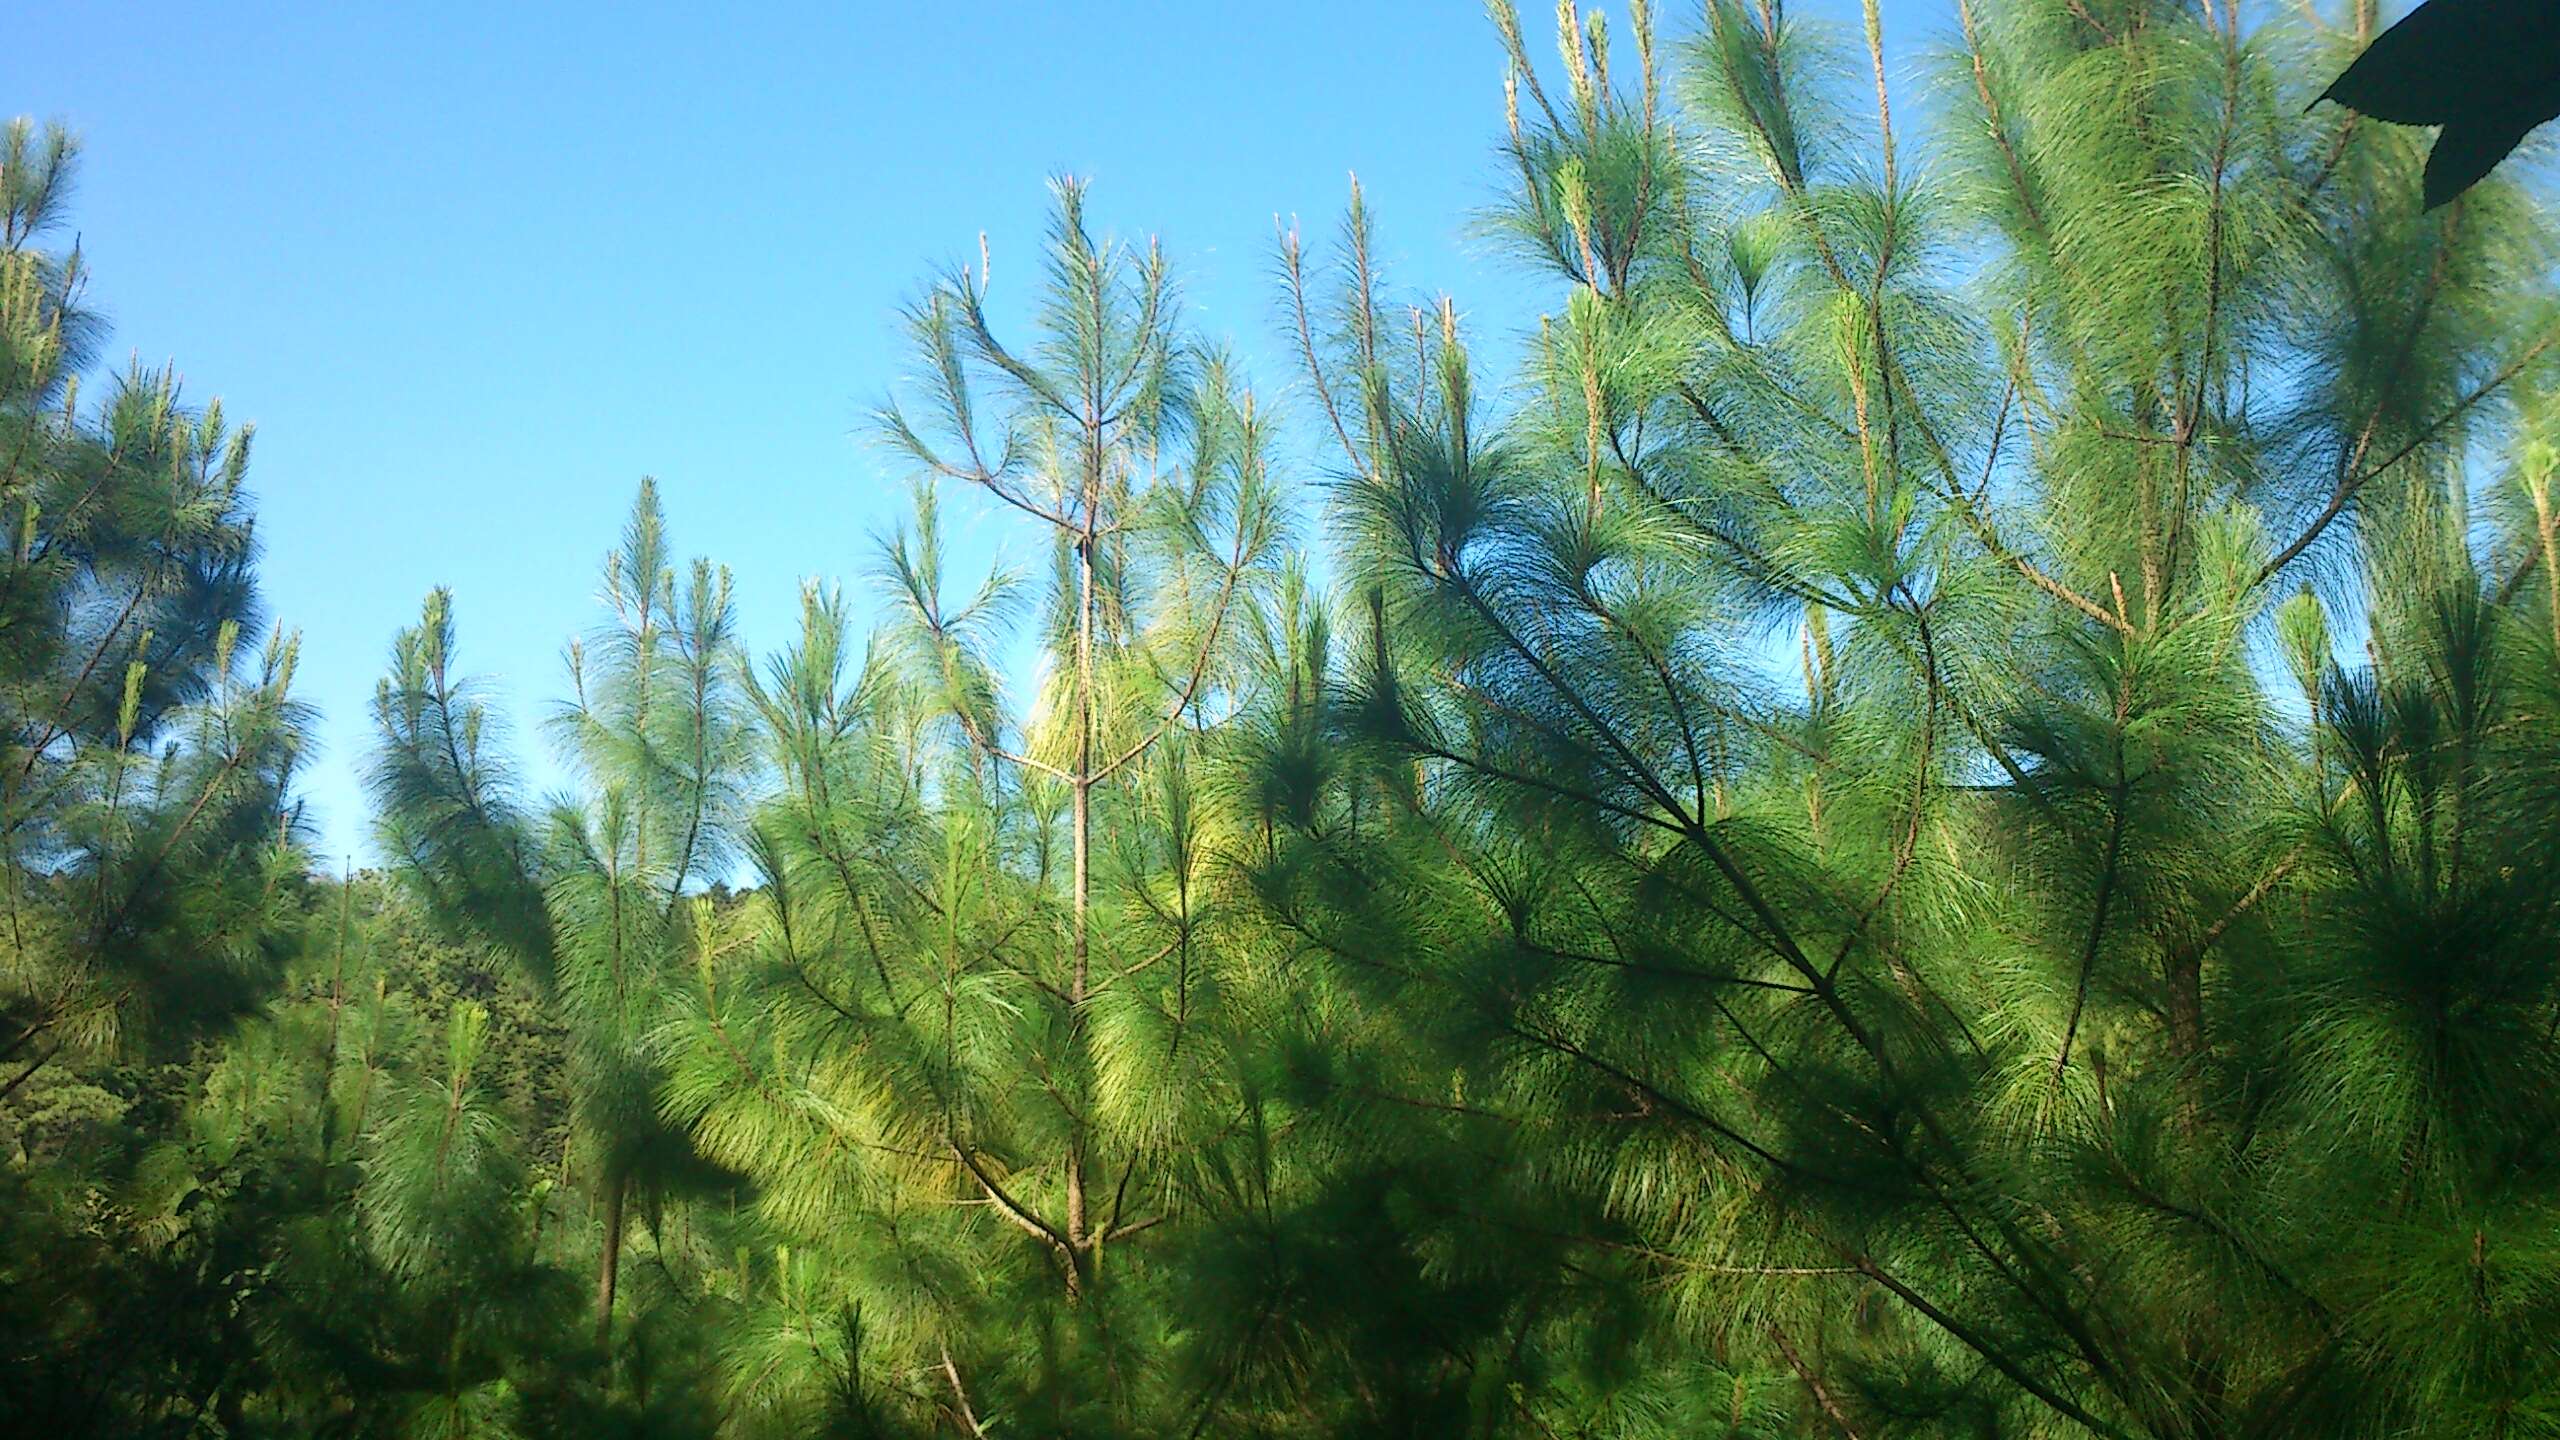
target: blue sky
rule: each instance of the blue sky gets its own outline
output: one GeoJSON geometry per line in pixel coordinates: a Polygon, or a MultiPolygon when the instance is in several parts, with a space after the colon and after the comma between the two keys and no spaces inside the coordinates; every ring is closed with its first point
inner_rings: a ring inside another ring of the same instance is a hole
{"type": "MultiPolygon", "coordinates": [[[[109,353],[176,362],[190,392],[260,426],[253,472],[270,612],[303,634],[302,695],[322,711],[306,790],[322,856],[367,855],[359,775],[368,700],[391,638],[434,584],[455,588],[465,668],[496,683],[534,781],[555,782],[536,723],[560,691],[562,642],[594,619],[595,573],[641,475],[659,477],[677,546],[735,569],[746,636],[759,653],[787,639],[802,577],[861,579],[877,536],[905,510],[904,476],[862,442],[861,418],[902,372],[896,307],[988,232],[998,285],[1031,275],[1051,172],[1091,175],[1098,220],[1124,233],[1160,233],[1178,264],[1195,324],[1231,342],[1267,392],[1291,384],[1272,277],[1274,215],[1329,234],[1355,170],[1371,196],[1392,275],[1418,292],[1451,291],[1485,329],[1517,328],[1554,300],[1468,238],[1467,217],[1492,194],[1502,63],[1491,29],[1470,0],[1033,4],[251,6],[57,2],[14,12],[0,54],[0,112],[64,120],[87,141],[74,213],[114,335],[109,353]]],[[[1936,37],[1943,7],[1893,0],[1885,14],[1902,41],[1936,37]]],[[[985,555],[1002,522],[953,510],[965,555],[985,555]]]]}

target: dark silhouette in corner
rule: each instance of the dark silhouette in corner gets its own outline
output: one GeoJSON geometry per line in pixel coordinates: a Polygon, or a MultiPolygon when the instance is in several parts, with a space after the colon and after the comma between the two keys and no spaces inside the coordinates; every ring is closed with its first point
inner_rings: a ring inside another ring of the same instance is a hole
{"type": "Polygon", "coordinates": [[[2513,151],[2531,130],[2560,114],[2560,0],[2430,0],[2379,37],[2321,96],[2366,116],[2391,123],[2442,126],[2425,171],[2424,204],[2430,211],[2466,191],[2513,151]]]}

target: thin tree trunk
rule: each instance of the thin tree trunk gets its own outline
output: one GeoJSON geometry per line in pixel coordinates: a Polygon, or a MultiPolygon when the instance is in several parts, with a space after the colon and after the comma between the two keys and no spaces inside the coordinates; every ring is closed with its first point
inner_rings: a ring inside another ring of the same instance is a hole
{"type": "MultiPolygon", "coordinates": [[[[1080,1034],[1090,978],[1090,867],[1091,793],[1093,785],[1094,677],[1092,638],[1094,614],[1093,539],[1089,517],[1086,532],[1076,551],[1079,593],[1076,650],[1077,682],[1077,747],[1072,796],[1072,972],[1069,995],[1071,1031],[1080,1034]]],[[[1070,1285],[1076,1284],[1086,1235],[1085,1139],[1081,1120],[1072,1117],[1068,1159],[1066,1233],[1070,1244],[1070,1285]]]]}
{"type": "Polygon", "coordinates": [[[625,1179],[617,1174],[606,1182],[604,1228],[596,1291],[596,1321],[598,1345],[610,1352],[612,1319],[618,1280],[619,1260],[623,1235],[625,1179]]]}
{"type": "Polygon", "coordinates": [[[2555,653],[2560,653],[2560,515],[2555,515],[2551,502],[2548,477],[2544,478],[2530,488],[2530,496],[2535,512],[2549,603],[2548,619],[2553,635],[2555,653]]]}
{"type": "Polygon", "coordinates": [[[351,862],[342,873],[341,902],[330,994],[328,1028],[320,1084],[323,1178],[324,1193],[327,1186],[327,1168],[334,1159],[339,1128],[334,1105],[334,1076],[339,1053],[344,996],[345,960],[351,920],[352,878],[351,862]]]}

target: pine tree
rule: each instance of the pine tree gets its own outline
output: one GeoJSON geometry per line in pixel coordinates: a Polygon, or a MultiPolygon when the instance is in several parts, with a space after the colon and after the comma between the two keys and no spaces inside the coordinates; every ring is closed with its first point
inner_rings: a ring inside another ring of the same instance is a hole
{"type": "Polygon", "coordinates": [[[596,1226],[593,1313],[598,1345],[610,1355],[628,1231],[644,1219],[663,1245],[668,1202],[725,1184],[659,1116],[656,1032],[668,984],[685,962],[687,892],[723,873],[749,755],[733,636],[729,576],[699,561],[679,591],[654,485],[643,482],[620,546],[606,558],[603,592],[610,622],[568,652],[573,697],[555,727],[583,782],[539,824],[514,800],[509,757],[476,687],[450,668],[454,632],[445,591],[428,597],[419,627],[402,634],[374,707],[383,742],[373,765],[385,847],[401,858],[401,872],[450,930],[503,949],[550,998],[569,1041],[565,1082],[573,1143],[561,1165],[585,1186],[596,1226]]]}
{"type": "MultiPolygon", "coordinates": [[[[2514,384],[2545,369],[2554,331],[2545,244],[2520,193],[2495,185],[2421,218],[2410,139],[2299,110],[2347,38],[2318,24],[2154,4],[1959,4],[1954,102],[1922,166],[1903,147],[1875,4],[1847,56],[1778,6],[1716,0],[1670,108],[1648,16],[1616,78],[1604,21],[1561,7],[1562,88],[1549,91],[1504,5],[1517,188],[1497,222],[1566,287],[1532,352],[1535,398],[1507,418],[1483,414],[1449,310],[1391,364],[1355,207],[1341,344],[1302,330],[1352,476],[1342,492],[1366,642],[1329,702],[1333,773],[1267,772],[1295,825],[1258,869],[1274,910],[1379,1020],[1421,1046],[1397,1103],[1448,1105],[1442,1144],[1492,1150],[1501,1180],[1420,1240],[1500,1257],[1519,1335],[1500,1377],[1531,1428],[1609,1414],[1631,1432],[1778,1394],[1786,1433],[2513,1433],[2550,1402],[2532,1293],[2540,1233],[2514,1206],[2547,1162],[2536,1016],[2553,1014],[2541,793],[2525,576],[2549,527],[2510,520],[2489,573],[2470,547],[2471,455],[2499,445],[2514,384]],[[2371,634],[2368,663],[2332,658],[2337,615],[2371,634]],[[1793,657],[1756,639],[1781,616],[1801,637],[1793,657]],[[2294,699],[2268,684],[2279,651],[2308,690],[2294,699]],[[1565,1341],[1604,1313],[1614,1348],[1565,1341]]],[[[1400,1187],[1417,1207],[1440,1203],[1424,1166],[1400,1187]]]]}
{"type": "Polygon", "coordinates": [[[68,134],[13,121],[0,134],[0,452],[0,504],[9,528],[0,568],[0,828],[8,946],[0,978],[0,1095],[12,1091],[57,1057],[157,1045],[163,1054],[247,1011],[274,975],[266,938],[294,905],[300,860],[284,794],[298,756],[300,709],[289,697],[297,643],[279,630],[254,660],[239,653],[241,633],[257,621],[253,546],[244,486],[251,432],[229,427],[218,403],[189,412],[171,371],[128,370],[99,407],[83,409],[80,378],[101,334],[85,307],[83,259],[37,248],[60,224],[78,153],[68,134]]]}
{"type": "Polygon", "coordinates": [[[46,249],[63,225],[79,152],[68,133],[15,120],[0,129],[0,567],[0,1035],[0,1121],[9,1161],[0,1167],[1,1427],[33,1433],[179,1433],[191,1415],[229,1417],[263,1365],[242,1301],[253,1288],[265,1217],[258,1177],[223,1153],[210,1119],[193,1135],[187,1097],[210,1073],[201,1046],[228,1034],[272,995],[300,941],[307,894],[295,815],[286,798],[300,748],[292,636],[241,646],[260,620],[246,479],[250,434],[227,424],[218,403],[191,410],[171,372],[132,368],[108,383],[103,401],[81,385],[102,341],[81,252],[46,249]]]}
{"type": "MultiPolygon", "coordinates": [[[[892,404],[880,421],[894,453],[1024,519],[1053,557],[1037,638],[1041,688],[1027,712],[1009,717],[997,681],[1020,580],[1000,573],[965,602],[949,594],[936,498],[920,492],[915,527],[889,542],[883,563],[896,621],[858,663],[838,598],[809,593],[801,640],[756,691],[782,789],[756,823],[760,887],[734,962],[704,963],[691,1049],[669,1096],[717,1158],[754,1176],[778,1239],[834,1275],[797,1305],[836,1315],[831,1345],[850,1356],[857,1321],[895,1363],[932,1376],[948,1422],[971,1428],[1024,1409],[1060,1426],[1141,1409],[1164,1322],[1139,1255],[1106,1266],[1106,1256],[1162,1239],[1220,1140],[1234,1129],[1233,1043],[1219,1009],[1238,964],[1222,951],[1217,809],[1202,791],[1204,734],[1247,699],[1243,622],[1278,552],[1280,521],[1261,415],[1225,365],[1182,333],[1162,253],[1093,238],[1078,183],[1061,182],[1034,339],[1018,348],[996,338],[986,314],[987,269],[955,275],[910,312],[929,416],[892,404]],[[1005,1315],[1027,1315],[1038,1332],[1009,1334],[1005,1315]]],[[[775,1261],[786,1294],[805,1287],[775,1261]]]]}

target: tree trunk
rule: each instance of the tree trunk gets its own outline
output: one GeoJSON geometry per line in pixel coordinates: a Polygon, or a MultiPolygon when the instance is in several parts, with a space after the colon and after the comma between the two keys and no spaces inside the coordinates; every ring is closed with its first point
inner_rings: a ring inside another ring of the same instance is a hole
{"type": "Polygon", "coordinates": [[[351,922],[352,868],[350,863],[341,879],[340,911],[328,1008],[328,1023],[320,1082],[322,1182],[324,1195],[329,1189],[329,1167],[334,1163],[339,1129],[334,1102],[334,1077],[339,1054],[344,996],[345,960],[351,922]]]}
{"type": "Polygon", "coordinates": [[[2549,604],[2548,620],[2552,630],[2555,653],[2560,653],[2560,514],[2555,514],[2551,501],[2549,476],[2538,477],[2528,491],[2536,514],[2537,532],[2541,547],[2541,558],[2549,604]]]}
{"type": "Polygon", "coordinates": [[[619,1259],[623,1235],[625,1184],[623,1177],[617,1175],[606,1181],[604,1231],[596,1287],[596,1325],[598,1346],[610,1352],[612,1321],[618,1278],[619,1259]]]}
{"type": "MultiPolygon", "coordinates": [[[[1076,646],[1077,688],[1077,747],[1072,796],[1072,971],[1069,995],[1071,1032],[1081,1034],[1090,973],[1089,934],[1091,794],[1094,781],[1093,538],[1089,528],[1076,550],[1079,594],[1076,646]]],[[[1072,1117],[1068,1159],[1066,1235],[1070,1246],[1070,1284],[1074,1283],[1086,1236],[1085,1138],[1081,1121],[1072,1117]]]]}

